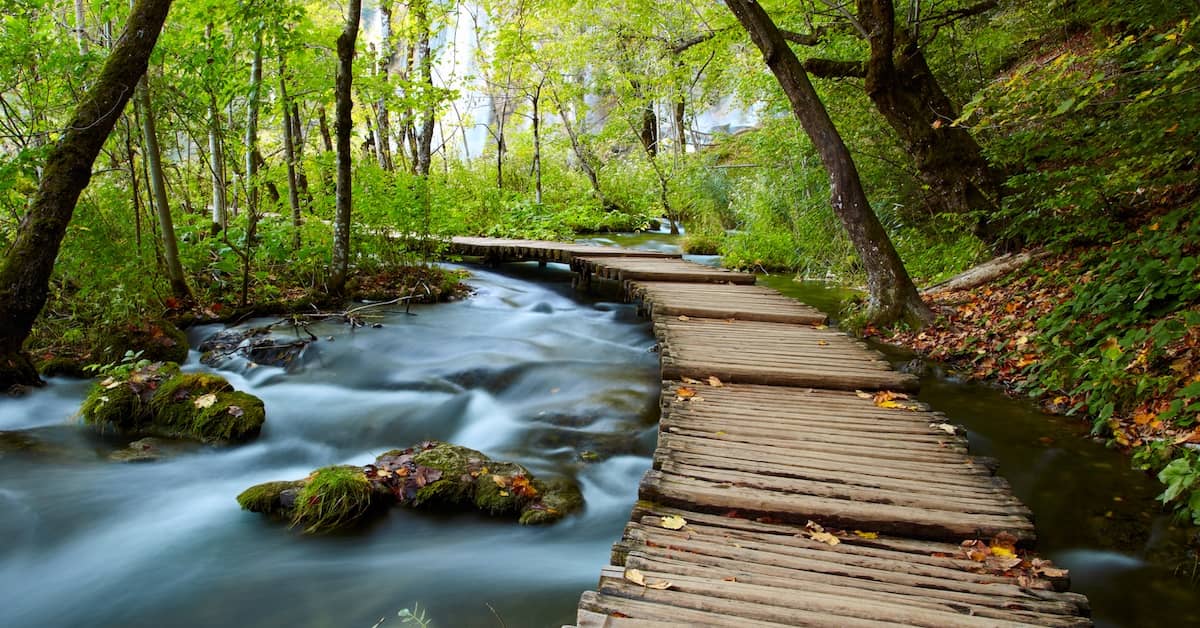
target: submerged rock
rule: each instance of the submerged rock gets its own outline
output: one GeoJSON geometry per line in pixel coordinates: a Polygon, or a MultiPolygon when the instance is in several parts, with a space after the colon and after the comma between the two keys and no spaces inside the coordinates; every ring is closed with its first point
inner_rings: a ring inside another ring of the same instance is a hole
{"type": "Polygon", "coordinates": [[[202,342],[198,348],[202,353],[201,362],[210,366],[218,366],[233,355],[239,355],[256,364],[281,367],[290,370],[297,366],[297,359],[314,339],[301,339],[289,340],[273,336],[270,327],[257,327],[246,329],[230,329],[221,331],[202,342]]]}
{"type": "Polygon", "coordinates": [[[155,462],[164,456],[164,442],[158,438],[148,437],[131,442],[125,449],[118,450],[109,454],[108,459],[119,462],[155,462]]]}
{"type": "Polygon", "coordinates": [[[243,509],[287,520],[308,533],[332,531],[357,526],[369,516],[393,505],[411,507],[474,508],[490,515],[513,517],[523,524],[549,524],[581,508],[584,502],[578,486],[566,479],[540,480],[518,463],[493,460],[477,450],[436,441],[426,441],[414,447],[386,452],[364,467],[342,466],[319,469],[305,479],[291,482],[271,482],[251,487],[237,497],[243,509]]]}
{"type": "Polygon", "coordinates": [[[265,420],[265,411],[262,401],[255,396],[233,390],[232,386],[220,376],[204,373],[181,373],[177,364],[159,362],[133,370],[124,376],[110,376],[94,385],[80,410],[85,422],[126,434],[147,434],[170,438],[184,438],[209,443],[242,442],[257,436],[265,420]]]}

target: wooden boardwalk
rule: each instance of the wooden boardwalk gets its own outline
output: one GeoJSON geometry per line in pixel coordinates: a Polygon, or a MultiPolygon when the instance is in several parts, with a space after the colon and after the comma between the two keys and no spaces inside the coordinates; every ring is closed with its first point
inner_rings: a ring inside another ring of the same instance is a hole
{"type": "Polygon", "coordinates": [[[495,260],[537,259],[570,263],[587,286],[593,278],[617,281],[629,299],[639,301],[661,344],[663,385],[661,430],[652,468],[642,480],[639,500],[595,591],[582,594],[577,619],[580,627],[669,626],[1089,626],[1087,598],[1067,591],[1067,574],[1027,553],[1036,538],[1030,511],[1013,496],[992,461],[971,456],[961,431],[905,393],[918,387],[915,377],[894,372],[881,357],[857,341],[827,326],[818,312],[753,284],[754,276],[710,268],[665,255],[643,255],[622,249],[465,238],[454,250],[495,260]]]}

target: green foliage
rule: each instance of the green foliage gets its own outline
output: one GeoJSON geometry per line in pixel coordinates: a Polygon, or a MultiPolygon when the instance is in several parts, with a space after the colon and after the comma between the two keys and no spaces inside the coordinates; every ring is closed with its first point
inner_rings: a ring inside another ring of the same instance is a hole
{"type": "Polygon", "coordinates": [[[1200,118],[1192,114],[1200,107],[1200,30],[1193,21],[1184,20],[1163,28],[1111,35],[1094,42],[1082,34],[1065,42],[1053,56],[1023,65],[979,93],[964,109],[961,121],[969,120],[988,132],[987,151],[993,162],[1012,172],[1005,212],[1014,234],[1040,241],[1109,241],[1122,236],[1126,223],[1144,220],[1146,214],[1191,192],[1196,180],[1195,139],[1200,132],[1200,118]]]}
{"type": "Polygon", "coordinates": [[[1193,525],[1200,525],[1200,453],[1195,450],[1188,450],[1179,457],[1170,462],[1159,472],[1157,478],[1167,487],[1159,497],[1164,504],[1176,504],[1179,508],[1180,514],[1189,517],[1193,525]]]}

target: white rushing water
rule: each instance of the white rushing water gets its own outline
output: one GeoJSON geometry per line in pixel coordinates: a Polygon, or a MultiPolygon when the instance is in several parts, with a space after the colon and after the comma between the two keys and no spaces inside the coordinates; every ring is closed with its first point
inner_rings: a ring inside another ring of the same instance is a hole
{"type": "MultiPolygon", "coordinates": [[[[113,463],[106,456],[132,439],[99,434],[74,418],[88,383],[60,379],[24,398],[0,400],[0,570],[0,623],[4,626],[370,626],[418,602],[442,626],[498,626],[489,603],[509,626],[560,625],[572,618],[579,591],[592,587],[627,517],[655,440],[659,381],[652,336],[628,305],[577,300],[567,284],[539,282],[478,272],[472,282],[479,293],[466,301],[385,314],[380,330],[321,323],[312,329],[322,340],[309,348],[297,372],[232,362],[221,371],[235,386],[264,398],[268,423],[257,442],[230,448],[186,447],[163,461],[140,464],[113,463]],[[525,464],[535,473],[567,475],[580,482],[587,504],[585,511],[550,527],[527,527],[477,514],[433,513],[395,509],[382,521],[354,534],[312,538],[239,509],[235,495],[259,481],[301,478],[317,466],[365,462],[388,449],[408,446],[428,438],[447,440],[525,464]],[[600,462],[582,463],[580,452],[600,451],[600,462]]],[[[215,328],[193,330],[193,337],[215,332],[215,328]]],[[[194,352],[187,369],[200,369],[194,352]]]]}

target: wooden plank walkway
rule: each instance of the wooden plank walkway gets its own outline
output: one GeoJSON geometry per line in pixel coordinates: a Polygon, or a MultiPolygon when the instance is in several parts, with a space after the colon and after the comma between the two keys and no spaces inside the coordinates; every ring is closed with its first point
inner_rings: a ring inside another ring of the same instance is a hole
{"type": "Polygon", "coordinates": [[[881,357],[858,341],[827,327],[820,313],[753,284],[754,276],[709,268],[675,258],[582,252],[575,245],[482,243],[473,241],[469,247],[498,247],[492,258],[529,259],[529,251],[570,262],[587,286],[593,277],[616,281],[653,321],[662,356],[663,404],[658,448],[640,487],[640,498],[595,591],[582,594],[577,617],[579,627],[740,626],[1090,626],[1087,598],[1067,591],[1068,575],[1027,553],[1013,557],[1013,544],[1028,548],[1036,540],[1031,514],[996,474],[994,461],[971,456],[960,430],[903,392],[916,390],[917,378],[892,371],[881,357]]]}

